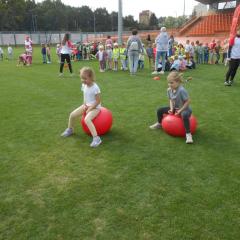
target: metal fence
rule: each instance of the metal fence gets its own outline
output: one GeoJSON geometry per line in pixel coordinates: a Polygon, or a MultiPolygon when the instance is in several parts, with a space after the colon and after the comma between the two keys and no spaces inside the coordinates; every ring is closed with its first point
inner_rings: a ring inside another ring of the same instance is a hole
{"type": "MultiPolygon", "coordinates": [[[[1,46],[10,44],[11,45],[23,45],[25,40],[25,37],[29,35],[33,42],[33,43],[38,45],[42,43],[46,43],[55,44],[60,43],[64,36],[65,32],[33,32],[35,33],[27,32],[0,32],[0,44],[1,46]]],[[[107,38],[108,35],[112,36],[113,39],[117,39],[118,32],[103,32],[91,33],[75,32],[71,32],[71,40],[74,42],[81,42],[100,41],[107,38]]],[[[139,34],[141,37],[145,37],[148,34],[155,34],[160,31],[140,31],[139,34]]],[[[127,31],[123,32],[123,39],[126,39],[131,33],[130,31],[127,31]]]]}
{"type": "MultiPolygon", "coordinates": [[[[65,33],[61,32],[36,32],[32,33],[28,32],[0,32],[0,45],[23,45],[25,40],[25,36],[30,36],[33,42],[33,44],[38,44],[45,43],[56,44],[61,42],[65,33]]],[[[71,35],[71,40],[74,42],[87,42],[105,38],[109,35],[113,36],[117,35],[117,32],[92,33],[72,32],[71,35]]]]}

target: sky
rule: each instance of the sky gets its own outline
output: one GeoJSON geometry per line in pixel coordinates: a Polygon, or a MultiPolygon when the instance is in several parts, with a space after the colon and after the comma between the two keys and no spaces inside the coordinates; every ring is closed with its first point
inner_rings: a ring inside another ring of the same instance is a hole
{"type": "MultiPolygon", "coordinates": [[[[143,10],[149,10],[155,13],[157,17],[164,16],[179,16],[183,15],[184,7],[184,0],[122,0],[123,4],[123,16],[129,15],[133,15],[135,20],[139,20],[139,13],[143,10]]],[[[104,7],[110,12],[114,11],[118,12],[118,0],[61,0],[64,4],[76,7],[80,7],[86,5],[93,9],[99,8],[100,7],[104,7]]],[[[189,15],[193,12],[193,7],[199,3],[194,0],[185,0],[185,15],[189,15]]],[[[41,2],[41,0],[37,0],[36,2],[41,2]]]]}

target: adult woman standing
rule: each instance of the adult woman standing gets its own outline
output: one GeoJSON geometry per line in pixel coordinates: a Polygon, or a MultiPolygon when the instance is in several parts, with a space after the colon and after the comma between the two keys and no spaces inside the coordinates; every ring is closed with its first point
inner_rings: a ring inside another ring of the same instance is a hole
{"type": "Polygon", "coordinates": [[[61,54],[60,71],[59,76],[62,76],[63,74],[63,69],[65,61],[66,60],[68,64],[69,70],[71,74],[72,77],[73,73],[72,75],[72,69],[70,57],[72,50],[73,45],[72,44],[70,40],[70,34],[68,33],[67,32],[64,36],[63,41],[62,39],[62,44],[60,54],[61,54]]]}
{"type": "Polygon", "coordinates": [[[139,57],[139,53],[141,52],[143,53],[144,51],[141,40],[137,35],[138,31],[135,29],[133,30],[132,31],[132,36],[130,36],[127,42],[127,52],[129,60],[129,65],[130,73],[131,75],[135,75],[137,71],[139,57]]]}
{"type": "Polygon", "coordinates": [[[160,31],[160,33],[157,37],[155,41],[157,50],[156,54],[155,67],[155,71],[151,74],[158,74],[157,68],[158,69],[159,60],[161,59],[162,67],[162,71],[159,73],[164,74],[165,68],[165,63],[168,51],[168,45],[169,37],[165,27],[162,27],[160,31]]]}
{"type": "Polygon", "coordinates": [[[227,59],[229,62],[229,68],[227,73],[226,74],[226,78],[224,84],[226,86],[231,86],[232,84],[238,68],[240,64],[240,29],[238,29],[235,37],[231,38],[229,42],[228,58],[227,59]]]}

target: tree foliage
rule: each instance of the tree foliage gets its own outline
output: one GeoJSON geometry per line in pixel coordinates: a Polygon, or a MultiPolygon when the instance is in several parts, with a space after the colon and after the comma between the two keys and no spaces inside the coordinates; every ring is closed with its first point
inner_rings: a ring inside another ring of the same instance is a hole
{"type": "MultiPolygon", "coordinates": [[[[111,31],[116,31],[118,23],[118,12],[113,12],[109,13],[106,8],[98,8],[93,11],[92,9],[87,6],[82,6],[77,8],[68,6],[62,3],[61,0],[46,0],[36,3],[35,0],[0,0],[0,31],[75,31],[91,32],[111,31]]],[[[145,26],[139,24],[131,14],[123,18],[124,30],[129,30],[133,28],[146,29],[156,29],[163,25],[169,28],[174,27],[179,27],[186,21],[186,17],[180,17],[176,18],[172,17],[161,17],[158,19],[155,14],[152,14],[149,25],[145,26]]]]}

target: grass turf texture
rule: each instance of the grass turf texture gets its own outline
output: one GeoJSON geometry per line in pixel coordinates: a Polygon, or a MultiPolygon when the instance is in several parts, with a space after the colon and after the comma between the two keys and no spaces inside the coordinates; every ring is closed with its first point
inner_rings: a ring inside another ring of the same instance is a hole
{"type": "MultiPolygon", "coordinates": [[[[34,239],[55,239],[64,240],[83,239],[136,240],[161,239],[188,240],[192,239],[213,240],[239,239],[240,233],[240,196],[239,192],[240,174],[239,102],[240,82],[235,83],[233,87],[223,87],[223,81],[226,70],[225,66],[199,66],[197,70],[186,72],[185,77],[192,76],[193,80],[185,85],[191,97],[193,113],[198,119],[198,129],[194,137],[195,145],[186,145],[184,139],[169,136],[162,131],[152,131],[147,127],[156,121],[156,107],[167,105],[166,88],[166,74],[158,81],[153,81],[148,68],[138,73],[137,77],[130,77],[128,73],[120,72],[99,73],[97,62],[82,61],[72,64],[76,77],[71,78],[66,68],[64,78],[58,78],[59,64],[43,65],[41,61],[40,49],[34,48],[33,67],[16,67],[16,62],[0,62],[1,112],[0,167],[0,239],[15,239],[19,240],[34,239]],[[114,122],[111,132],[103,137],[103,144],[97,149],[89,148],[91,138],[85,134],[77,123],[76,135],[67,139],[60,138],[60,134],[66,127],[69,113],[83,102],[78,73],[79,68],[86,65],[92,66],[96,70],[97,80],[102,92],[102,104],[113,112],[114,122]]],[[[21,52],[17,49],[14,56],[21,52]]],[[[240,80],[237,74],[236,81],[240,80]]]]}

